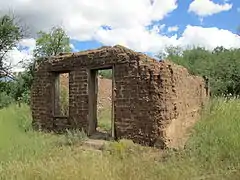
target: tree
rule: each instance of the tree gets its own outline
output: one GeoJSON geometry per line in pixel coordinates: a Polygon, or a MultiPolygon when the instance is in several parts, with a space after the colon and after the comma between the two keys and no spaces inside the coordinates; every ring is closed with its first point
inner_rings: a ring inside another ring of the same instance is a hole
{"type": "Polygon", "coordinates": [[[29,64],[25,65],[26,66],[26,70],[18,77],[18,81],[15,94],[14,97],[16,99],[26,99],[26,93],[27,95],[30,91],[32,84],[35,70],[37,65],[43,61],[48,60],[47,57],[54,56],[55,56],[62,52],[69,52],[71,51],[70,44],[70,39],[67,35],[63,28],[59,27],[54,27],[48,32],[38,31],[38,37],[36,41],[36,47],[34,50],[34,56],[32,60],[29,64]]]}
{"type": "MultiPolygon", "coordinates": [[[[70,39],[62,28],[58,27],[54,27],[48,32],[44,32],[42,31],[38,32],[38,38],[36,41],[36,47],[34,51],[34,56],[31,62],[26,64],[26,63],[22,62],[25,67],[25,71],[18,76],[14,77],[14,81],[8,82],[4,84],[0,84],[0,93],[0,98],[9,96],[15,100],[15,101],[29,103],[29,95],[33,80],[36,65],[48,57],[57,55],[62,52],[71,52],[70,43],[70,39]]],[[[0,73],[0,77],[7,74],[9,76],[10,74],[7,67],[5,66],[3,61],[6,57],[7,52],[11,50],[16,47],[19,41],[23,37],[23,29],[15,23],[14,18],[10,18],[9,16],[5,16],[0,19],[0,73]]],[[[1,108],[1,101],[0,106],[1,108]]]]}
{"type": "Polygon", "coordinates": [[[0,18],[0,78],[8,76],[8,77],[13,78],[10,72],[11,68],[11,64],[8,64],[6,63],[7,59],[7,53],[14,48],[17,47],[18,42],[24,37],[24,31],[23,27],[19,25],[16,21],[16,18],[13,16],[5,15],[1,17],[0,18]]]}
{"type": "MultiPolygon", "coordinates": [[[[67,35],[63,28],[59,27],[53,27],[49,32],[39,31],[38,33],[38,37],[36,41],[36,47],[34,50],[34,56],[32,62],[29,63],[26,68],[27,74],[29,74],[29,76],[33,77],[36,66],[42,61],[48,57],[53,56],[55,56],[62,52],[70,52],[71,50],[70,43],[70,39],[67,35]]],[[[31,77],[28,81],[29,86],[31,86],[32,82],[31,77]]]]}
{"type": "Polygon", "coordinates": [[[38,34],[38,38],[36,41],[36,47],[34,51],[34,56],[33,61],[29,64],[27,70],[28,68],[29,73],[33,75],[35,69],[37,65],[38,64],[42,61],[48,57],[58,55],[59,53],[66,52],[70,52],[71,50],[70,43],[70,39],[68,35],[66,33],[63,28],[59,27],[53,27],[49,32],[39,31],[38,34]]]}
{"type": "Polygon", "coordinates": [[[58,54],[62,52],[69,52],[71,51],[70,44],[70,39],[67,35],[63,28],[59,27],[53,27],[48,33],[42,31],[38,32],[38,36],[39,36],[36,42],[36,48],[34,51],[34,57],[37,58],[43,58],[52,56],[56,56],[58,54]]]}
{"type": "MultiPolygon", "coordinates": [[[[230,94],[235,95],[240,95],[240,49],[226,49],[223,47],[217,47],[212,51],[207,50],[199,47],[187,49],[182,52],[182,54],[178,54],[173,51],[169,51],[174,53],[168,53],[167,59],[171,60],[175,63],[183,66],[187,68],[190,73],[197,75],[208,77],[209,79],[211,91],[213,95],[226,95],[230,94]]],[[[174,50],[171,46],[170,50],[174,50]]]]}
{"type": "MultiPolygon", "coordinates": [[[[32,80],[34,76],[34,72],[37,65],[42,62],[48,60],[48,57],[55,56],[59,54],[59,53],[70,52],[71,50],[70,43],[70,39],[67,35],[63,28],[59,27],[54,27],[49,31],[51,32],[44,32],[42,31],[38,32],[38,38],[36,41],[36,48],[34,51],[34,59],[32,63],[29,67],[28,69],[28,73],[30,77],[33,77],[31,79],[27,78],[25,82],[28,83],[29,89],[30,89],[32,84],[32,80]]],[[[67,104],[68,98],[67,93],[60,94],[61,98],[59,99],[64,100],[64,102],[59,104],[63,105],[61,110],[65,110],[68,108],[67,104]]],[[[67,89],[63,89],[64,90],[60,92],[67,92],[67,89]]]]}
{"type": "Polygon", "coordinates": [[[174,46],[170,45],[172,46],[167,46],[164,50],[158,53],[157,57],[161,60],[163,60],[169,58],[171,59],[173,57],[177,57],[181,56],[181,55],[183,51],[183,49],[179,46],[174,46]]]}

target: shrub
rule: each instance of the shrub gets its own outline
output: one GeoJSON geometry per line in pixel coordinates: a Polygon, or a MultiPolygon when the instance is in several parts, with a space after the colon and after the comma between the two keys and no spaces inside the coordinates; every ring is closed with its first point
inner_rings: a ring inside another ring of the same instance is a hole
{"type": "Polygon", "coordinates": [[[0,92],[0,109],[1,109],[8,106],[9,105],[14,102],[14,99],[5,92],[0,92]]]}
{"type": "Polygon", "coordinates": [[[73,130],[66,130],[68,131],[64,134],[62,140],[61,138],[59,144],[62,145],[67,145],[71,146],[73,145],[80,144],[85,140],[87,139],[87,135],[83,132],[85,131],[81,131],[77,129],[73,130]]]}

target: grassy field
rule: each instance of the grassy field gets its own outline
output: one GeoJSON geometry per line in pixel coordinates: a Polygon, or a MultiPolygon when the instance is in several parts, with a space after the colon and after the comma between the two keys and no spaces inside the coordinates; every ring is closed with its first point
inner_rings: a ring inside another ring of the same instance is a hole
{"type": "Polygon", "coordinates": [[[169,150],[162,152],[155,149],[138,146],[126,141],[112,143],[102,151],[84,151],[79,144],[65,145],[74,138],[76,138],[74,142],[81,141],[82,136],[77,137],[59,136],[34,132],[31,129],[31,121],[29,108],[26,106],[19,107],[13,106],[0,110],[0,179],[7,180],[13,179],[26,180],[31,180],[35,179],[44,180],[66,179],[97,180],[138,180],[153,179],[182,180],[189,179],[193,180],[208,179],[239,179],[240,175],[240,100],[234,99],[229,100],[221,99],[217,99],[212,101],[211,105],[204,111],[202,119],[195,127],[193,135],[189,140],[184,150],[174,151],[169,150]]]}

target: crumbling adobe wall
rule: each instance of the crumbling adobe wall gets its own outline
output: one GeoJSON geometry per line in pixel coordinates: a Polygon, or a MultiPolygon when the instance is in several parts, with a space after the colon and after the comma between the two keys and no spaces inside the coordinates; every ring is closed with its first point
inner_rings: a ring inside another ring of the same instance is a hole
{"type": "Polygon", "coordinates": [[[57,56],[40,65],[35,78],[32,91],[32,103],[33,125],[36,129],[51,130],[58,132],[68,128],[78,128],[88,132],[89,122],[89,100],[90,92],[88,92],[89,80],[89,70],[93,68],[99,68],[105,66],[111,66],[114,70],[114,95],[113,99],[114,107],[114,118],[115,134],[116,138],[123,138],[132,139],[134,142],[150,146],[156,145],[161,147],[168,146],[173,147],[180,144],[188,127],[190,127],[198,118],[199,111],[207,98],[205,87],[205,83],[203,78],[191,76],[185,68],[176,65],[167,61],[159,62],[141,53],[138,53],[121,46],[116,46],[112,47],[103,47],[98,49],[76,53],[57,56]],[[54,97],[53,92],[55,75],[60,72],[69,72],[69,117],[58,117],[54,116],[53,108],[54,97]]]}
{"type": "MultiPolygon", "coordinates": [[[[186,69],[167,61],[158,62],[142,54],[138,54],[136,57],[136,63],[128,67],[122,72],[128,72],[127,75],[122,73],[122,77],[117,74],[115,81],[120,83],[116,83],[116,113],[117,135],[120,137],[134,139],[135,142],[151,146],[167,147],[177,147],[184,144],[187,131],[199,117],[198,116],[201,109],[208,96],[205,89],[205,83],[203,78],[190,75],[186,69]]],[[[117,73],[121,68],[117,68],[117,73]]]]}
{"type": "Polygon", "coordinates": [[[180,66],[169,65],[172,67],[169,67],[170,71],[171,82],[172,86],[169,86],[167,92],[170,97],[167,101],[168,105],[168,110],[175,113],[174,119],[172,117],[171,123],[166,126],[165,136],[165,141],[168,147],[180,147],[184,145],[186,141],[189,134],[190,129],[200,117],[201,112],[202,108],[208,100],[208,96],[209,92],[207,91],[205,82],[203,78],[191,75],[188,73],[187,69],[183,68],[180,66]]]}
{"type": "Polygon", "coordinates": [[[148,67],[150,85],[152,93],[151,96],[152,97],[151,101],[153,102],[155,110],[151,111],[151,116],[154,120],[157,131],[157,132],[153,141],[155,145],[160,146],[176,147],[183,146],[187,138],[189,128],[193,126],[198,119],[202,108],[208,98],[208,93],[205,88],[205,82],[203,78],[191,75],[188,73],[187,69],[177,65],[168,61],[158,63],[154,63],[148,67]]]}

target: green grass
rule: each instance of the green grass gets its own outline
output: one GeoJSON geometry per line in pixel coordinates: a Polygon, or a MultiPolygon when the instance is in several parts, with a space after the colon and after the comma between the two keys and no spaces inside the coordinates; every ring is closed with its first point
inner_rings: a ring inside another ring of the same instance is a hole
{"type": "Polygon", "coordinates": [[[16,106],[11,106],[10,108],[4,109],[0,111],[0,158],[2,163],[7,161],[16,160],[23,160],[27,158],[26,154],[30,157],[38,153],[36,151],[40,151],[40,147],[46,144],[45,140],[44,135],[39,135],[35,133],[25,133],[25,129],[26,131],[30,126],[30,121],[27,120],[31,118],[30,117],[29,110],[27,106],[22,106],[24,107],[19,108],[16,106]],[[31,147],[29,147],[29,144],[31,144],[31,147]]]}
{"type": "Polygon", "coordinates": [[[59,179],[114,180],[128,179],[135,180],[151,179],[155,180],[164,179],[170,180],[189,179],[193,180],[208,179],[214,180],[225,179],[239,179],[240,173],[240,100],[234,99],[228,101],[220,98],[212,101],[211,105],[204,111],[202,120],[197,123],[185,149],[176,151],[170,150],[163,152],[133,144],[128,141],[116,142],[112,143],[101,152],[97,151],[85,151],[77,144],[70,146],[60,145],[63,139],[59,136],[34,132],[30,130],[30,122],[31,122],[29,109],[26,105],[20,108],[13,106],[6,109],[0,110],[0,179],[17,179],[21,180],[44,179],[48,179],[52,180],[59,179]]]}
{"type": "Polygon", "coordinates": [[[103,109],[99,112],[98,117],[98,127],[99,127],[103,130],[109,132],[111,132],[111,107],[108,107],[103,109]]]}

